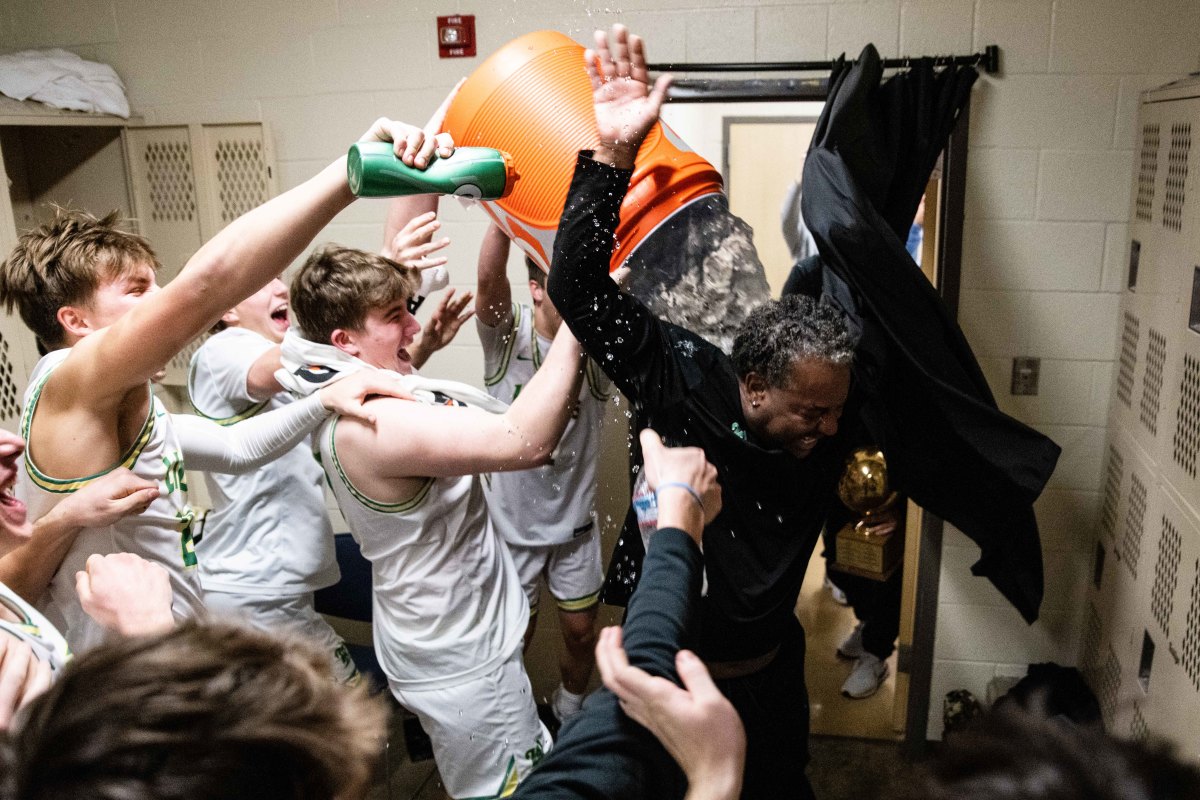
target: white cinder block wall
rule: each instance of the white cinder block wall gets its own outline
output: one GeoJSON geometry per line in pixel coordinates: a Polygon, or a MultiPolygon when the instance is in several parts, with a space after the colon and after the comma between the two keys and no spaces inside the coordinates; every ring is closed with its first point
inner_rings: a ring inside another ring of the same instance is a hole
{"type": "MultiPolygon", "coordinates": [[[[1194,0],[886,0],[879,2],[756,2],[752,0],[624,0],[614,4],[541,0],[411,2],[402,0],[8,0],[0,6],[0,52],[58,45],[114,66],[127,83],[134,111],[152,123],[260,120],[272,126],[284,189],[294,185],[342,152],[379,114],[421,123],[456,79],[503,42],[535,28],[555,28],[586,42],[591,29],[619,20],[646,36],[652,60],[727,61],[819,59],[857,50],[870,40],[886,55],[971,52],[993,42],[1003,47],[1004,75],[980,80],[972,110],[961,320],[1004,409],[1053,436],[1065,448],[1060,466],[1039,506],[1046,554],[1047,595],[1042,622],[1027,628],[987,584],[968,575],[976,548],[952,531],[945,543],[930,733],[940,732],[940,694],[962,686],[982,695],[988,680],[1037,660],[1075,661],[1082,599],[1098,505],[1107,402],[1116,340],[1117,300],[1123,268],[1138,91],[1200,68],[1200,13],[1194,0]],[[434,16],[454,13],[476,14],[481,58],[439,61],[435,53],[434,16]],[[1042,358],[1041,394],[1030,399],[1007,394],[1011,358],[1018,355],[1042,358]]],[[[456,284],[466,289],[473,281],[473,257],[484,228],[481,217],[448,204],[444,214],[456,284]]],[[[384,205],[362,202],[340,216],[322,238],[373,248],[379,244],[384,205]]],[[[440,362],[439,375],[478,382],[482,359],[470,327],[440,362]]]]}

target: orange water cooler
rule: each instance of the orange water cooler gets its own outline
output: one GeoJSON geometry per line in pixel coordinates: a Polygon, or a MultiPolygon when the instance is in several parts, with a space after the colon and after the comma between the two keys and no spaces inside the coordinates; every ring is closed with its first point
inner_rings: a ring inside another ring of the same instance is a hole
{"type": "MultiPolygon", "coordinates": [[[[510,154],[518,177],[512,191],[503,199],[481,203],[493,219],[541,268],[548,270],[553,251],[553,242],[579,150],[595,148],[597,141],[591,86],[583,65],[583,47],[562,33],[540,30],[517,38],[497,51],[467,78],[448,111],[444,126],[458,145],[494,147],[510,154]]],[[[722,191],[722,177],[711,164],[692,151],[661,121],[653,127],[639,151],[629,191],[622,205],[611,269],[617,268],[659,225],[696,199],[722,191]]]]}

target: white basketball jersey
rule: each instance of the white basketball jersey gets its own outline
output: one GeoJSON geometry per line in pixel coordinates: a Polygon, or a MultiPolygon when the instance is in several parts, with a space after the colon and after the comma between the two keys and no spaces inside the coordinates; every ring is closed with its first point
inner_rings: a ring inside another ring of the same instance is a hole
{"type": "MultiPolygon", "coordinates": [[[[169,574],[173,598],[172,612],[178,621],[203,613],[202,593],[197,574],[197,559],[192,538],[194,514],[187,501],[183,456],[168,413],[151,393],[151,411],[134,443],[114,467],[122,466],[159,486],[159,495],[142,514],[127,517],[108,527],[81,529],[39,606],[48,619],[63,632],[72,651],[79,654],[101,643],[108,632],[82,611],[75,589],[75,576],[90,555],[129,552],[164,566],[169,574]]],[[[49,477],[37,468],[33,447],[27,447],[16,489],[28,507],[31,520],[41,518],[64,497],[106,473],[102,473],[80,478],[49,477]]],[[[42,358],[34,369],[25,397],[21,432],[28,443],[30,427],[41,391],[53,369],[63,362],[70,351],[64,348],[42,358]]]]}
{"type": "MultiPolygon", "coordinates": [[[[201,559],[200,578],[205,589],[243,594],[303,594],[335,584],[340,576],[334,553],[334,536],[325,507],[321,469],[314,458],[311,446],[304,442],[271,463],[242,475],[204,473],[214,508],[206,517],[203,538],[196,544],[201,559]]],[[[274,344],[258,334],[241,328],[228,328],[209,338],[191,358],[188,383],[189,397],[196,413],[223,425],[232,425],[255,415],[278,409],[293,401],[290,395],[279,392],[265,401],[256,401],[247,394],[246,379],[252,364],[274,344]]]]}
{"type": "MultiPolygon", "coordinates": [[[[486,494],[494,525],[506,542],[524,546],[558,545],[586,535],[594,529],[594,500],[601,427],[606,403],[611,394],[611,384],[590,358],[586,362],[586,378],[580,390],[577,408],[554,452],[553,463],[523,471],[491,473],[486,480],[486,494]]],[[[477,323],[485,358],[485,384],[489,395],[511,404],[537,371],[552,342],[536,334],[531,307],[513,303],[510,323],[493,328],[477,323]]]]}
{"type": "Polygon", "coordinates": [[[36,659],[49,664],[54,680],[59,676],[71,657],[70,649],[64,637],[44,616],[7,586],[0,582],[0,603],[7,611],[11,618],[0,618],[0,635],[6,634],[25,642],[30,646],[36,659]]]}
{"type": "Polygon", "coordinates": [[[374,643],[381,665],[394,687],[404,690],[425,690],[451,687],[490,672],[520,646],[528,619],[529,607],[507,550],[491,527],[481,486],[477,476],[429,478],[414,497],[402,503],[382,503],[368,497],[353,486],[340,461],[335,442],[337,417],[325,423],[319,433],[319,451],[324,469],[347,524],[372,568],[374,643]]]}

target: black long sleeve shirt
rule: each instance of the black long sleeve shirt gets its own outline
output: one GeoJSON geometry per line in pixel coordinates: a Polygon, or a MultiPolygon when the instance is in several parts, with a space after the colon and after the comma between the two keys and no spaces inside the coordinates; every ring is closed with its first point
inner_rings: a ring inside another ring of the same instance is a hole
{"type": "Polygon", "coordinates": [[[834,494],[841,456],[839,440],[825,440],[803,461],[754,437],[742,412],[738,380],[729,357],[703,338],[656,318],[639,300],[621,292],[607,275],[614,233],[631,173],[594,161],[584,152],[579,157],[556,238],[548,288],[553,303],[586,351],[638,409],[641,419],[672,445],[700,446],[718,470],[725,504],[721,513],[704,531],[705,568],[709,586],[699,608],[698,651],[708,661],[740,660],[764,655],[780,643],[801,587],[806,567],[834,494]]]}
{"type": "MultiPolygon", "coordinates": [[[[686,789],[686,778],[665,749],[645,728],[625,716],[615,696],[603,688],[587,700],[582,713],[568,722],[546,759],[519,786],[512,800],[571,800],[575,798],[680,798],[686,789]]],[[[683,530],[667,528],[657,532],[645,561],[645,578],[630,601],[628,617],[623,628],[623,645],[630,663],[652,674],[679,683],[674,656],[683,647],[690,647],[689,636],[700,586],[701,558],[699,549],[683,530]]]]}

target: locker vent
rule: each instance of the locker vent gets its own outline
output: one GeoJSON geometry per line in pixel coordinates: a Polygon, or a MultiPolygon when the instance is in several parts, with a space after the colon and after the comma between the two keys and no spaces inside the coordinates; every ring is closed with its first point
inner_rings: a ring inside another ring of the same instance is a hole
{"type": "Polygon", "coordinates": [[[1101,709],[1102,716],[1106,730],[1111,732],[1117,705],[1121,680],[1121,667],[1115,652],[1110,643],[1104,663],[1097,676],[1097,685],[1093,687],[1097,695],[1101,709]]]}
{"type": "Polygon", "coordinates": [[[227,223],[265,202],[268,198],[267,191],[266,167],[260,141],[228,139],[218,143],[215,152],[221,221],[227,223]]]}
{"type": "Polygon", "coordinates": [[[1130,731],[1129,738],[1138,743],[1145,743],[1149,736],[1148,726],[1140,706],[1135,704],[1130,725],[1130,731]]]}
{"type": "Polygon", "coordinates": [[[1176,428],[1173,439],[1173,453],[1175,462],[1193,478],[1197,476],[1197,452],[1200,447],[1200,360],[1185,354],[1183,375],[1181,380],[1179,405],[1177,409],[1176,428]]]}
{"type": "MultiPolygon", "coordinates": [[[[185,377],[189,369],[191,358],[204,342],[209,338],[207,333],[193,340],[170,360],[169,365],[172,370],[178,370],[185,377]]],[[[184,378],[184,384],[186,384],[186,378],[184,378]]]]}
{"type": "Polygon", "coordinates": [[[1200,692],[1200,560],[1197,560],[1190,596],[1189,610],[1186,618],[1185,629],[1182,642],[1182,663],[1196,690],[1200,692]]]}
{"type": "Polygon", "coordinates": [[[1106,537],[1110,538],[1114,535],[1121,487],[1123,476],[1123,459],[1119,451],[1110,444],[1101,517],[1102,531],[1106,537]]]}
{"type": "Polygon", "coordinates": [[[1167,354],[1166,337],[1151,327],[1148,333],[1148,345],[1140,406],[1140,419],[1152,435],[1156,435],[1164,368],[1167,354]]]}
{"type": "Polygon", "coordinates": [[[1136,579],[1142,541],[1147,503],[1147,489],[1135,472],[1131,477],[1131,486],[1123,536],[1120,546],[1120,553],[1133,578],[1136,579]]]}
{"type": "Polygon", "coordinates": [[[1140,323],[1137,317],[1127,311],[1124,315],[1124,324],[1122,334],[1122,341],[1117,380],[1117,397],[1127,407],[1131,407],[1132,388],[1136,365],[1140,323]]]}
{"type": "Polygon", "coordinates": [[[1140,155],[1140,167],[1138,177],[1135,211],[1137,219],[1147,221],[1151,220],[1157,165],[1157,159],[1160,140],[1160,129],[1158,123],[1148,123],[1143,126],[1142,135],[1142,145],[1140,155]]]}
{"type": "Polygon", "coordinates": [[[1188,159],[1191,142],[1190,123],[1176,123],[1171,126],[1171,139],[1168,160],[1166,184],[1163,206],[1163,227],[1180,232],[1182,225],[1182,214],[1186,198],[1186,182],[1188,171],[1188,159]]]}
{"type": "Polygon", "coordinates": [[[1085,673],[1094,670],[1097,662],[1102,629],[1100,616],[1094,604],[1089,601],[1087,618],[1083,636],[1080,666],[1085,673]]]}
{"type": "Polygon", "coordinates": [[[21,409],[21,394],[14,376],[15,372],[8,340],[0,332],[0,419],[15,420],[19,416],[21,409]]]}
{"type": "Polygon", "coordinates": [[[1182,546],[1182,537],[1175,526],[1165,514],[1162,518],[1162,528],[1151,596],[1151,609],[1154,617],[1159,623],[1164,634],[1170,635],[1169,623],[1172,613],[1173,601],[1178,579],[1178,571],[1182,546]]]}
{"type": "Polygon", "coordinates": [[[160,222],[189,222],[193,220],[197,211],[197,204],[189,144],[185,142],[152,141],[146,143],[143,153],[151,206],[151,219],[160,222]]]}

